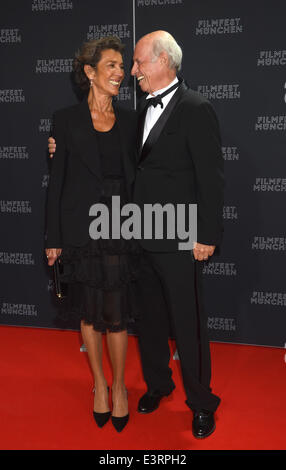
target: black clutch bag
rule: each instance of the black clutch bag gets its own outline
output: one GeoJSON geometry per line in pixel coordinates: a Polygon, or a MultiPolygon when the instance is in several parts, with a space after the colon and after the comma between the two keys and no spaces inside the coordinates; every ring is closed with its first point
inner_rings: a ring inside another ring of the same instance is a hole
{"type": "Polygon", "coordinates": [[[62,266],[59,261],[58,258],[53,265],[54,269],[54,284],[56,296],[60,299],[64,299],[66,297],[67,293],[67,284],[62,282],[60,279],[60,275],[62,274],[62,266]]]}

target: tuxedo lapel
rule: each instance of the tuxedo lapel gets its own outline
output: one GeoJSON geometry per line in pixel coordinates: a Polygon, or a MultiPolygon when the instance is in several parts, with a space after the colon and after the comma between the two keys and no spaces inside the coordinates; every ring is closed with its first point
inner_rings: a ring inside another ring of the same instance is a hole
{"type": "Polygon", "coordinates": [[[139,161],[141,162],[145,160],[160,137],[161,133],[170,117],[174,109],[181,98],[183,94],[187,89],[186,85],[182,82],[164,110],[155,124],[152,128],[141,150],[143,137],[145,120],[147,109],[147,103],[144,109],[139,118],[138,135],[138,149],[139,161]]]}
{"type": "Polygon", "coordinates": [[[94,129],[90,112],[88,104],[85,98],[82,103],[79,104],[79,111],[77,117],[75,129],[73,131],[75,140],[79,150],[79,155],[86,165],[95,176],[100,180],[102,179],[99,150],[98,145],[96,133],[94,129]]]}
{"type": "Polygon", "coordinates": [[[146,98],[142,106],[142,109],[139,115],[138,122],[137,141],[137,155],[138,159],[140,158],[142,150],[142,146],[144,131],[144,127],[146,115],[148,108],[148,104],[146,98]]]}

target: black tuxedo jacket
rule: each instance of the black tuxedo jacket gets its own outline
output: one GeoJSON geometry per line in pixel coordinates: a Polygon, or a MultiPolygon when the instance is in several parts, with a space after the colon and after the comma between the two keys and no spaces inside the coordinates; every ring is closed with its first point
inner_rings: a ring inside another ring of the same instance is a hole
{"type": "MultiPolygon", "coordinates": [[[[201,95],[190,89],[182,82],[166,107],[164,111],[151,131],[141,151],[138,152],[137,171],[134,187],[134,201],[143,209],[143,204],[166,203],[179,204],[177,203],[197,204],[198,215],[197,228],[197,242],[212,245],[219,245],[222,234],[223,194],[224,183],[223,172],[223,159],[221,149],[221,139],[218,121],[215,113],[210,103],[201,95]]],[[[141,244],[146,250],[155,251],[176,251],[178,247],[178,240],[142,240],[141,244]]],[[[144,109],[146,102],[146,97],[140,102],[141,118],[139,116],[139,126],[137,148],[141,148],[144,120],[144,109]]]]}
{"type": "MultiPolygon", "coordinates": [[[[99,201],[102,194],[102,179],[99,150],[87,101],[86,98],[82,103],[56,112],[53,119],[53,136],[56,140],[56,154],[52,161],[47,204],[47,225],[46,248],[61,248],[65,245],[80,246],[84,245],[89,240],[89,226],[92,220],[89,215],[90,206],[99,201]]],[[[131,199],[131,185],[134,179],[135,163],[135,155],[137,124],[137,116],[135,112],[115,106],[116,121],[119,128],[122,159],[128,194],[131,199]]]]}

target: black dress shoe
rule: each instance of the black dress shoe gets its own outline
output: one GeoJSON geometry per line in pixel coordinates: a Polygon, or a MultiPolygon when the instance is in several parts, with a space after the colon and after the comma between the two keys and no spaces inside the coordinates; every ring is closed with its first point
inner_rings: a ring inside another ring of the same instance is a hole
{"type": "Polygon", "coordinates": [[[129,412],[128,414],[122,417],[117,417],[113,416],[111,417],[112,423],[117,432],[121,432],[124,428],[128,422],[129,418],[129,412]]]}
{"type": "Polygon", "coordinates": [[[110,411],[102,413],[93,411],[93,416],[98,426],[98,427],[102,428],[108,421],[111,415],[111,413],[110,411]]]}
{"type": "Polygon", "coordinates": [[[193,434],[195,438],[200,439],[201,439],[205,438],[209,436],[214,432],[215,428],[214,412],[205,410],[200,410],[198,411],[194,411],[192,427],[193,434]]]}
{"type": "MultiPolygon", "coordinates": [[[[93,415],[94,419],[99,427],[102,428],[108,421],[111,415],[111,411],[103,412],[104,413],[93,411],[93,415]]],[[[109,394],[109,387],[107,387],[107,390],[109,394]]],[[[93,390],[94,394],[95,392],[95,387],[93,390]]]]}
{"type": "Polygon", "coordinates": [[[147,392],[140,398],[137,411],[143,414],[151,413],[152,412],[156,410],[159,406],[161,399],[166,396],[170,395],[171,392],[170,392],[166,394],[158,394],[147,392]]]}
{"type": "MultiPolygon", "coordinates": [[[[129,413],[121,417],[117,417],[113,415],[111,417],[112,423],[117,432],[121,432],[127,424],[129,420],[129,413]]],[[[128,392],[126,389],[126,394],[128,397],[128,392]]]]}

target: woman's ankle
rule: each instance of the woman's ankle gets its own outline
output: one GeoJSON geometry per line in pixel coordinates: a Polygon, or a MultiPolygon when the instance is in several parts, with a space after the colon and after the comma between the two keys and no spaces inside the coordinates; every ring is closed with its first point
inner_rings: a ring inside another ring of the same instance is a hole
{"type": "Polygon", "coordinates": [[[107,389],[108,385],[106,380],[104,379],[100,380],[95,380],[94,383],[94,389],[98,391],[105,391],[107,389]]]}
{"type": "Polygon", "coordinates": [[[126,391],[126,386],[124,382],[114,382],[112,385],[112,390],[113,392],[117,392],[126,391]]]}

